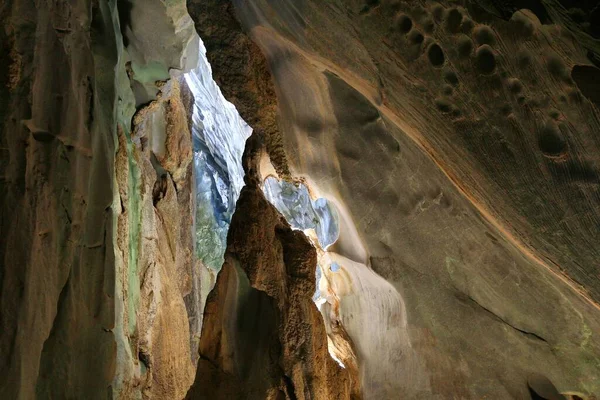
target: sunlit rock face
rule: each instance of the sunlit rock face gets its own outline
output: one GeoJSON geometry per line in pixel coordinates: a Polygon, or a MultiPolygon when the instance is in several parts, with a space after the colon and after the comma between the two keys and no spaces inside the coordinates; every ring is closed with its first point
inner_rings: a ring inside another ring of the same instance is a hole
{"type": "Polygon", "coordinates": [[[337,240],[339,233],[339,226],[335,209],[325,198],[311,199],[308,189],[303,183],[292,183],[269,176],[264,183],[264,192],[266,197],[285,217],[292,227],[296,229],[307,230],[311,229],[315,231],[318,239],[318,244],[322,249],[326,249],[337,240]]]}
{"type": "Polygon", "coordinates": [[[117,320],[125,338],[119,337],[118,358],[114,389],[116,397],[131,397],[154,398],[182,396],[190,385],[193,368],[188,317],[183,297],[191,291],[194,260],[192,235],[193,213],[192,147],[189,120],[192,108],[191,95],[182,77],[173,79],[161,86],[158,99],[138,111],[134,118],[130,146],[125,135],[121,136],[116,166],[120,197],[126,206],[117,220],[119,249],[124,256],[121,260],[125,274],[119,277],[119,300],[123,302],[122,319],[117,320]]]}
{"type": "Polygon", "coordinates": [[[116,110],[123,119],[118,131],[119,144],[115,164],[115,183],[118,193],[114,200],[116,215],[116,256],[115,274],[116,318],[114,330],[117,348],[112,394],[118,398],[181,398],[191,384],[194,371],[193,328],[184,298],[194,294],[195,261],[193,236],[194,212],[193,150],[191,128],[193,97],[182,75],[197,64],[199,41],[183,1],[119,2],[118,17],[123,50],[118,61],[123,68],[118,82],[124,93],[118,94],[116,110]]]}
{"type": "Polygon", "coordinates": [[[337,272],[340,268],[339,264],[331,260],[332,254],[327,252],[327,248],[335,243],[339,235],[339,227],[338,216],[334,206],[324,198],[320,198],[313,200],[306,185],[299,182],[288,182],[269,175],[263,183],[263,191],[267,200],[280,212],[292,228],[304,231],[308,238],[316,249],[317,255],[315,290],[312,299],[322,313],[329,312],[324,317],[327,332],[328,349],[331,356],[344,369],[348,363],[351,367],[356,367],[356,357],[351,345],[345,336],[336,337],[333,326],[339,326],[339,297],[334,293],[327,293],[327,289],[323,292],[322,287],[327,287],[328,277],[327,271],[337,272]],[[323,305],[326,301],[336,305],[331,310],[325,311],[323,305]]]}
{"type": "Polygon", "coordinates": [[[430,383],[425,378],[426,368],[412,347],[408,331],[406,310],[403,298],[395,287],[367,266],[331,252],[326,252],[320,259],[323,278],[318,280],[319,308],[325,319],[332,348],[330,351],[339,359],[344,359],[344,346],[339,346],[338,327],[342,326],[350,339],[360,374],[362,392],[373,398],[385,398],[390,393],[408,393],[406,386],[417,385],[426,390],[430,383]],[[387,365],[404,365],[406,369],[402,374],[387,365]]]}
{"type": "Polygon", "coordinates": [[[420,385],[427,388],[428,382],[421,378],[424,368],[411,348],[406,322],[406,312],[403,299],[395,288],[366,265],[349,259],[326,249],[334,244],[340,234],[338,216],[334,205],[324,198],[312,199],[306,185],[302,183],[292,183],[269,176],[264,182],[263,189],[266,197],[286,219],[293,228],[305,231],[317,250],[316,290],[313,298],[324,318],[328,337],[329,354],[343,367],[348,363],[359,368],[363,391],[377,398],[384,397],[391,392],[402,393],[408,380],[420,379],[420,385]],[[396,365],[403,362],[412,372],[400,378],[395,370],[381,367],[387,365],[396,365]],[[398,347],[403,351],[389,351],[398,347]],[[358,338],[354,343],[347,338],[358,338]]]}

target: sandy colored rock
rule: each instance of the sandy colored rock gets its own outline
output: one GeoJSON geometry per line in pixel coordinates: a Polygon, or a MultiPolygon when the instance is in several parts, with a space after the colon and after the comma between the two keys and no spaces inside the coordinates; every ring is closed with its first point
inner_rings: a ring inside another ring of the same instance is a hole
{"type": "Polygon", "coordinates": [[[169,398],[183,398],[193,380],[194,367],[192,361],[188,315],[183,299],[192,290],[191,269],[194,264],[192,230],[193,223],[192,210],[191,135],[188,124],[190,106],[184,106],[186,88],[183,79],[174,79],[163,85],[157,99],[137,113],[133,120],[132,146],[128,147],[123,138],[118,154],[124,153],[122,164],[117,165],[121,202],[124,206],[123,214],[119,218],[119,248],[127,261],[122,269],[122,296],[128,307],[124,315],[127,343],[133,350],[129,360],[118,360],[125,365],[130,364],[132,370],[118,383],[117,392],[119,397],[141,396],[148,399],[169,398]],[[132,158],[135,165],[133,169],[128,165],[132,158]],[[137,240],[131,247],[131,236],[137,240]]]}

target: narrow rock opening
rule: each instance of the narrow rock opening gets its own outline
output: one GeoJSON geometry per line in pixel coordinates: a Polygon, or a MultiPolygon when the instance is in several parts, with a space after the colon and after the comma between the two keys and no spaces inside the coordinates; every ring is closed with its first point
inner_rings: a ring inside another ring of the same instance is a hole
{"type": "MultiPolygon", "coordinates": [[[[192,122],[193,158],[195,199],[195,228],[194,226],[196,263],[193,274],[193,299],[188,299],[188,308],[192,338],[199,338],[201,330],[204,309],[206,298],[213,287],[218,273],[222,268],[227,242],[227,234],[239,195],[244,183],[244,173],[242,165],[242,157],[246,140],[251,134],[252,130],[239,114],[234,105],[226,100],[212,77],[211,67],[206,57],[206,50],[201,40],[198,66],[184,76],[194,98],[192,122]]],[[[197,358],[197,340],[192,339],[192,355],[197,358]]]]}
{"type": "MultiPolygon", "coordinates": [[[[293,183],[278,179],[269,175],[264,181],[263,191],[268,201],[275,206],[280,213],[284,216],[293,229],[302,230],[316,249],[318,254],[316,272],[316,289],[312,299],[327,323],[329,317],[326,309],[322,307],[327,301],[327,294],[321,291],[322,281],[327,281],[327,271],[336,272],[340,271],[340,266],[329,257],[327,249],[338,240],[340,228],[338,213],[334,205],[329,201],[322,197],[314,199],[309,190],[308,186],[300,182],[293,183]]],[[[346,367],[336,354],[335,346],[331,337],[328,337],[329,349],[329,354],[342,368],[346,367]]]]}
{"type": "Polygon", "coordinates": [[[307,236],[312,236],[306,231],[311,230],[316,234],[317,240],[313,240],[314,244],[325,250],[335,242],[339,235],[339,225],[337,212],[334,207],[327,199],[323,198],[312,199],[308,187],[302,183],[292,183],[269,176],[264,180],[264,192],[267,199],[279,210],[294,229],[299,229],[307,232],[307,236]]]}
{"type": "Polygon", "coordinates": [[[196,174],[196,252],[206,267],[218,273],[222,265],[227,232],[237,199],[244,184],[243,178],[244,174],[241,161],[246,139],[250,136],[252,130],[242,119],[233,105],[225,99],[217,85],[212,79],[212,73],[206,57],[206,50],[201,42],[200,47],[200,58],[198,67],[186,75],[186,80],[194,96],[193,122],[192,130],[194,153],[194,170],[196,174]]]}

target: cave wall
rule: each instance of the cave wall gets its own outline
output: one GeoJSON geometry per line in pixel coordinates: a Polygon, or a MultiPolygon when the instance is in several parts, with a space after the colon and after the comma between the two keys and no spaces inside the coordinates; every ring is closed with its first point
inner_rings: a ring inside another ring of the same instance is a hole
{"type": "Polygon", "coordinates": [[[192,269],[197,263],[194,253],[193,232],[194,189],[192,167],[192,150],[189,118],[193,100],[184,79],[180,77],[172,79],[160,87],[157,100],[138,110],[134,117],[130,144],[124,134],[119,135],[120,147],[117,153],[116,172],[122,211],[118,218],[117,244],[121,257],[116,265],[120,278],[116,290],[121,301],[119,325],[123,338],[117,360],[118,365],[114,395],[119,398],[143,397],[148,398],[183,398],[192,381],[194,369],[192,361],[190,327],[184,297],[192,291],[192,269]]]}
{"type": "MultiPolygon", "coordinates": [[[[344,326],[357,351],[363,394],[366,398],[393,398],[402,393],[405,398],[530,398],[529,377],[539,373],[550,378],[561,392],[591,398],[598,393],[600,343],[595,334],[600,327],[597,278],[598,164],[598,111],[586,94],[592,73],[578,83],[575,65],[591,66],[598,44],[557,2],[544,1],[529,5],[498,2],[308,1],[201,2],[189,0],[188,8],[206,45],[217,83],[249,122],[260,128],[276,114],[277,129],[268,130],[268,138],[284,156],[269,159],[281,177],[303,178],[317,196],[326,197],[337,205],[343,217],[340,239],[331,250],[345,260],[347,273],[363,268],[378,274],[394,287],[406,309],[406,324],[372,318],[381,294],[351,289],[330,305],[340,309],[335,321],[344,326]],[[387,328],[400,333],[373,354],[371,346],[387,328]],[[360,303],[361,296],[375,299],[360,303]]],[[[345,288],[344,275],[331,275],[332,287],[345,288]]]]}
{"type": "Polygon", "coordinates": [[[183,2],[39,1],[4,1],[0,7],[2,55],[0,62],[2,77],[0,128],[2,134],[0,248],[0,329],[0,398],[183,398],[194,377],[188,316],[183,297],[192,291],[191,276],[193,265],[193,204],[190,127],[192,96],[180,74],[197,64],[199,39],[183,2]]]}
{"type": "Polygon", "coordinates": [[[107,397],[115,369],[114,313],[115,211],[113,207],[114,181],[115,130],[119,117],[115,111],[117,89],[113,71],[120,54],[113,21],[115,9],[106,3],[92,5],[85,1],[53,3],[49,2],[11,1],[2,4],[3,42],[9,53],[8,82],[3,88],[2,153],[1,284],[1,291],[0,396],[4,398],[86,398],[107,397]]]}
{"type": "Polygon", "coordinates": [[[583,19],[554,0],[511,5],[505,2],[299,1],[188,1],[190,19],[183,1],[10,1],[0,4],[0,80],[1,184],[0,253],[0,398],[184,398],[310,398],[528,398],[532,372],[549,377],[560,391],[591,399],[599,392],[600,317],[598,309],[598,112],[593,85],[597,79],[598,40],[590,23],[596,9],[583,19]],[[188,316],[202,314],[195,303],[182,300],[194,290],[193,210],[190,126],[192,97],[180,74],[194,66],[198,58],[196,29],[203,36],[217,83],[255,131],[245,155],[246,183],[229,235],[226,261],[207,306],[195,375],[191,348],[198,335],[188,316]],[[294,232],[263,196],[259,185],[270,168],[283,179],[304,179],[314,193],[335,202],[342,216],[342,235],[331,251],[343,272],[327,272],[329,297],[324,321],[314,304],[316,251],[302,233],[294,232]],[[327,353],[331,341],[347,350],[343,369],[327,353]]]}

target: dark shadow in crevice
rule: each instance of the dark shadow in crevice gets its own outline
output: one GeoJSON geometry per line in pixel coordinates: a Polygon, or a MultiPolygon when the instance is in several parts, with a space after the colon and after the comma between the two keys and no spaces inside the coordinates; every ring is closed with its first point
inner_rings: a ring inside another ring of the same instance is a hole
{"type": "Polygon", "coordinates": [[[566,400],[564,396],[558,392],[557,388],[554,385],[546,376],[536,373],[531,373],[528,378],[527,383],[530,395],[532,400],[566,400]]]}
{"type": "Polygon", "coordinates": [[[132,13],[133,5],[130,0],[117,0],[117,6],[119,18],[120,28],[123,39],[123,43],[124,47],[127,47],[129,43],[126,34],[126,28],[131,26],[132,13]]]}
{"type": "Polygon", "coordinates": [[[541,0],[470,0],[466,6],[470,13],[477,21],[485,23],[492,21],[494,16],[508,21],[516,11],[523,9],[527,9],[531,11],[535,14],[542,24],[552,24],[553,22],[546,8],[541,0]]]}
{"type": "Polygon", "coordinates": [[[575,65],[571,71],[571,78],[573,79],[584,96],[593,103],[600,109],[600,68],[590,65],[575,65]]]}

